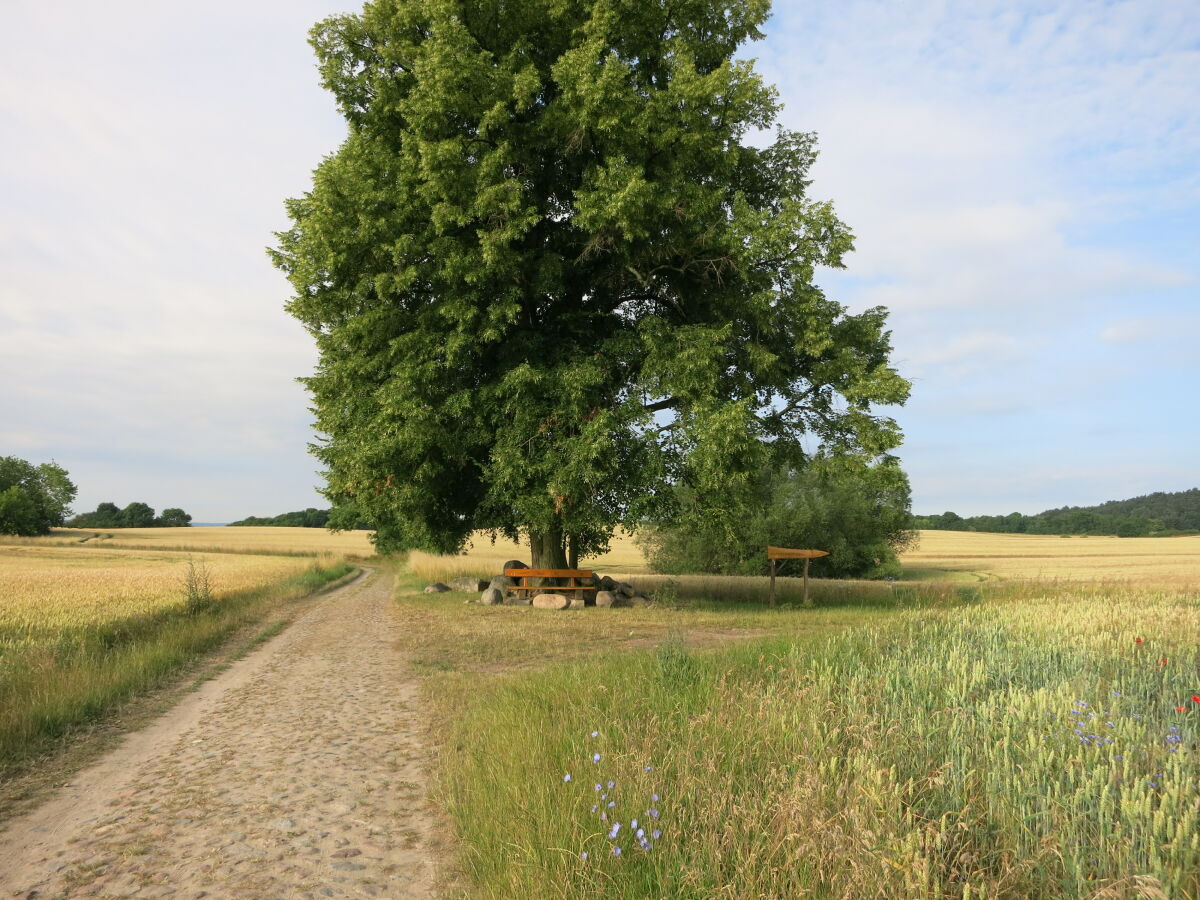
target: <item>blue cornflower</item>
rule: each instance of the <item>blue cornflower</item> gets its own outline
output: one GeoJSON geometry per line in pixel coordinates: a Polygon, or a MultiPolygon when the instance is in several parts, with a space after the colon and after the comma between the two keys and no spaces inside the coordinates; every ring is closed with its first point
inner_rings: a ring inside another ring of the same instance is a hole
{"type": "Polygon", "coordinates": [[[607,786],[610,790],[614,788],[616,786],[616,782],[614,781],[608,781],[607,786]]]}
{"type": "Polygon", "coordinates": [[[615,801],[609,801],[607,805],[607,808],[613,808],[615,805],[615,801]]]}
{"type": "Polygon", "coordinates": [[[595,791],[600,791],[602,788],[601,784],[597,783],[594,787],[595,791]]]}
{"type": "Polygon", "coordinates": [[[658,802],[660,798],[658,794],[654,793],[653,792],[651,796],[652,802],[658,802]]]}
{"type": "Polygon", "coordinates": [[[598,805],[593,805],[590,812],[594,813],[598,810],[598,805]]]}
{"type": "Polygon", "coordinates": [[[636,831],[636,836],[640,839],[644,838],[645,833],[644,829],[640,828],[636,831]]]}
{"type": "Polygon", "coordinates": [[[598,731],[592,731],[590,736],[595,739],[598,735],[598,731]]]}
{"type": "Polygon", "coordinates": [[[638,820],[634,818],[631,822],[630,827],[633,829],[637,829],[638,825],[638,820]]]}
{"type": "Polygon", "coordinates": [[[661,830],[655,829],[651,835],[654,840],[658,840],[661,836],[661,830]]]}
{"type": "Polygon", "coordinates": [[[657,820],[659,816],[659,811],[655,808],[649,809],[649,814],[653,819],[657,820]]]}
{"type": "Polygon", "coordinates": [[[598,763],[601,759],[601,754],[597,752],[592,755],[593,763],[598,763]]]}
{"type": "Polygon", "coordinates": [[[620,847],[614,847],[612,854],[614,856],[620,856],[622,851],[620,847]]]}
{"type": "Polygon", "coordinates": [[[588,855],[589,855],[587,851],[583,851],[580,856],[581,856],[581,860],[585,861],[588,859],[588,855]]]}
{"type": "Polygon", "coordinates": [[[563,779],[564,783],[569,782],[571,781],[571,777],[570,773],[566,773],[568,774],[565,774],[563,779]]]}
{"type": "Polygon", "coordinates": [[[644,771],[648,772],[653,770],[653,766],[648,765],[644,767],[644,771]]]}
{"type": "Polygon", "coordinates": [[[608,836],[610,839],[614,839],[620,831],[621,826],[621,822],[614,822],[608,836]]]}

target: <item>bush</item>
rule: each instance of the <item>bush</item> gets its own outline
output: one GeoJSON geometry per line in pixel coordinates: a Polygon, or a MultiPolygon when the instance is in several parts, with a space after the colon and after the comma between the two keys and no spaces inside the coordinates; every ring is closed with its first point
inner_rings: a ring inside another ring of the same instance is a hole
{"type": "Polygon", "coordinates": [[[897,577],[901,570],[896,554],[914,541],[908,480],[893,457],[872,461],[856,457],[823,456],[811,460],[805,469],[767,472],[743,492],[711,498],[681,488],[677,513],[669,520],[660,522],[642,531],[640,540],[653,571],[671,574],[702,573],[737,575],[759,575],[768,572],[767,545],[826,550],[830,556],[813,561],[810,572],[816,577],[897,577]]]}

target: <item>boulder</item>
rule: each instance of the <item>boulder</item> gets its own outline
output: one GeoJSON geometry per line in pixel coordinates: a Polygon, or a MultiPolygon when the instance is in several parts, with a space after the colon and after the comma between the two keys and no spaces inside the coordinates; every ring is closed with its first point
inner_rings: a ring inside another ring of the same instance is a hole
{"type": "Polygon", "coordinates": [[[529,566],[523,562],[513,559],[515,560],[509,560],[504,563],[502,567],[502,571],[510,569],[522,569],[529,568],[529,566]]]}
{"type": "Polygon", "coordinates": [[[611,592],[616,588],[617,582],[609,576],[605,575],[596,579],[597,586],[602,590],[611,592]]]}
{"type": "Polygon", "coordinates": [[[450,587],[443,583],[437,582],[425,586],[423,592],[428,594],[446,592],[451,591],[450,587]]]}
{"type": "Polygon", "coordinates": [[[485,590],[490,586],[488,581],[474,577],[464,576],[453,580],[450,584],[451,590],[466,592],[477,592],[485,590]]]}
{"type": "Polygon", "coordinates": [[[559,610],[566,609],[570,604],[570,600],[564,594],[550,593],[543,593],[533,596],[532,605],[537,608],[559,610]]]}
{"type": "Polygon", "coordinates": [[[639,592],[631,585],[624,582],[619,582],[615,584],[614,592],[628,598],[635,596],[639,592]]]}
{"type": "Polygon", "coordinates": [[[499,575],[492,578],[489,583],[488,587],[499,589],[503,591],[515,585],[516,583],[515,579],[503,575],[499,575]]]}
{"type": "Polygon", "coordinates": [[[646,606],[651,604],[651,599],[643,594],[637,593],[632,597],[627,599],[626,605],[634,607],[646,606]]]}
{"type": "Polygon", "coordinates": [[[514,605],[529,606],[532,602],[532,597],[530,592],[524,591],[519,592],[513,592],[507,596],[504,601],[506,605],[514,605]]]}
{"type": "Polygon", "coordinates": [[[617,605],[618,595],[606,590],[602,590],[596,593],[595,606],[600,607],[612,607],[617,605]]]}
{"type": "Polygon", "coordinates": [[[569,604],[568,608],[575,609],[581,609],[588,605],[586,602],[584,594],[579,593],[569,599],[569,604]]]}
{"type": "Polygon", "coordinates": [[[482,592],[478,603],[485,605],[497,605],[504,602],[504,596],[503,592],[495,588],[489,587],[482,592]]]}

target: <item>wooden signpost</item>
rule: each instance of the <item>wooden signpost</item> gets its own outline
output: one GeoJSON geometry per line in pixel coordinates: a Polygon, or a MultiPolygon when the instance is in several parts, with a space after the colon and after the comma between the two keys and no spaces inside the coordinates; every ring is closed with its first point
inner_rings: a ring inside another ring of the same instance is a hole
{"type": "Polygon", "coordinates": [[[771,564],[770,605],[775,607],[775,581],[777,564],[777,560],[796,559],[804,559],[804,576],[803,603],[808,606],[808,587],[809,565],[811,560],[830,555],[826,550],[780,548],[768,546],[767,554],[771,564]]]}

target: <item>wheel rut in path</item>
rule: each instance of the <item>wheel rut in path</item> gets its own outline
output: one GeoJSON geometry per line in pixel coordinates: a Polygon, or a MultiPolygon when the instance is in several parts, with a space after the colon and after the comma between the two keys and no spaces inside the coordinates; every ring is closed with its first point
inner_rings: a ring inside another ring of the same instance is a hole
{"type": "Polygon", "coordinates": [[[429,759],[418,687],[396,645],[403,622],[391,598],[392,576],[387,573],[372,573],[330,594],[283,632],[199,688],[163,718],[134,734],[39,808],[10,822],[0,834],[0,896],[239,898],[433,897],[435,893],[436,816],[426,800],[425,767],[429,759]]]}

